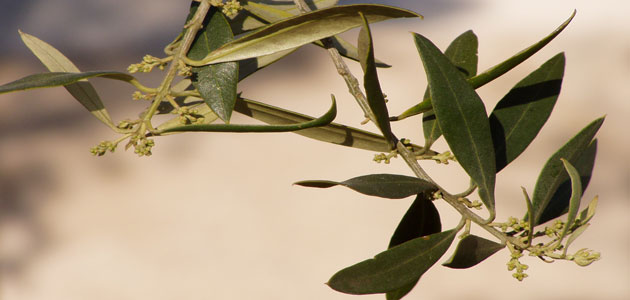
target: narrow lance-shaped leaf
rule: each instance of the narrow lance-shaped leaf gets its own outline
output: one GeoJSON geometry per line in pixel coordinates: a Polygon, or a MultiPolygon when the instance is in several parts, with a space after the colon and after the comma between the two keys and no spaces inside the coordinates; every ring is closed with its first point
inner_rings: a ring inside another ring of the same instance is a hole
{"type": "MultiPolygon", "coordinates": [[[[246,7],[247,10],[261,19],[269,23],[272,23],[301,14],[297,9],[293,10],[284,10],[272,5],[260,3],[249,2],[246,7]]],[[[330,38],[334,47],[338,50],[341,55],[359,62],[358,49],[353,45],[342,38],[338,36],[332,36],[330,38]]],[[[390,67],[390,66],[378,60],[376,60],[377,67],[390,67]]],[[[324,44],[320,41],[315,41],[314,44],[325,48],[324,44]]]]}
{"type": "Polygon", "coordinates": [[[570,245],[588,228],[590,224],[588,223],[595,213],[596,208],[598,200],[597,195],[589,204],[587,208],[583,210],[580,214],[579,219],[576,224],[578,227],[572,232],[567,241],[563,249],[563,253],[566,254],[570,245]]]}
{"type": "Polygon", "coordinates": [[[157,134],[160,134],[176,132],[192,132],[196,131],[203,132],[233,132],[237,133],[260,132],[288,132],[306,129],[320,126],[324,126],[331,123],[336,116],[337,111],[335,99],[333,95],[332,107],[325,114],[318,118],[313,120],[301,123],[282,125],[248,125],[226,124],[198,124],[178,126],[157,131],[157,134]]]}
{"type": "MultiPolygon", "coordinates": [[[[388,249],[413,239],[424,236],[440,232],[442,229],[439,213],[433,202],[430,193],[425,192],[418,195],[398,225],[390,241],[388,249]]],[[[386,293],[386,300],[399,300],[411,291],[416,285],[420,278],[396,290],[386,293]]]]}
{"type": "MultiPolygon", "coordinates": [[[[206,103],[224,122],[229,123],[237,95],[237,88],[239,68],[238,62],[226,62],[224,63],[192,68],[193,75],[192,80],[193,84],[198,91],[206,103]]],[[[203,58],[212,51],[233,40],[233,34],[227,20],[221,11],[217,7],[212,7],[207,14],[203,24],[203,28],[198,32],[187,55],[189,58],[198,60],[203,58]]],[[[191,3],[191,16],[198,7],[198,2],[191,3]]]]}
{"type": "MultiPolygon", "coordinates": [[[[456,38],[448,47],[444,53],[457,68],[463,73],[466,79],[476,75],[478,62],[478,41],[477,37],[471,29],[456,38]]],[[[429,148],[442,134],[434,114],[431,110],[432,106],[430,102],[430,90],[427,86],[423,100],[426,104],[426,111],[423,115],[423,129],[425,140],[425,148],[429,148]]],[[[402,113],[400,117],[406,113],[402,113]]]]}
{"type": "Polygon", "coordinates": [[[562,163],[564,167],[569,175],[571,181],[572,191],[568,212],[568,216],[563,230],[558,239],[557,245],[561,244],[564,238],[567,234],[569,230],[573,225],[575,221],[577,214],[579,210],[580,203],[582,196],[582,187],[580,179],[580,175],[578,171],[565,159],[561,158],[562,163]]]}
{"type": "MultiPolygon", "coordinates": [[[[68,72],[79,73],[80,71],[70,60],[59,51],[51,45],[29,34],[19,31],[22,40],[25,44],[33,53],[46,67],[50,72],[68,72]]],[[[98,119],[102,122],[110,127],[114,128],[115,126],[105,107],[93,86],[87,80],[83,80],[66,86],[65,87],[71,95],[98,119]]]]}
{"type": "MultiPolygon", "coordinates": [[[[563,23],[550,34],[539,41],[508,59],[467,80],[475,90],[476,89],[501,76],[526,60],[545,46],[564,30],[575,16],[575,10],[570,18],[563,23]]],[[[404,116],[399,116],[393,119],[395,120],[400,120],[429,110],[431,105],[430,100],[419,103],[404,112],[404,116]]]]}
{"type": "Polygon", "coordinates": [[[453,241],[457,231],[453,229],[450,230],[411,240],[376,255],[373,259],[369,259],[339,271],[329,280],[328,285],[337,291],[350,294],[370,294],[391,292],[406,286],[420,278],[428,269],[432,267],[447,250],[453,241]]]}
{"type": "Polygon", "coordinates": [[[498,243],[473,235],[466,235],[458,244],[454,253],[448,261],[442,264],[445,266],[451,268],[460,269],[473,267],[505,247],[505,245],[498,243]]]}
{"type": "Polygon", "coordinates": [[[522,153],[537,135],[550,116],[560,92],[564,71],[565,61],[564,54],[560,53],[552,58],[513,87],[508,94],[499,101],[490,116],[490,123],[496,158],[496,172],[500,171],[522,153]]]}
{"type": "MultiPolygon", "coordinates": [[[[334,144],[378,152],[385,152],[389,151],[390,147],[388,142],[384,136],[373,133],[352,127],[335,123],[331,123],[325,126],[315,127],[308,129],[293,132],[295,133],[310,138],[334,144]]],[[[238,98],[235,107],[235,111],[269,124],[281,125],[295,123],[301,123],[313,120],[313,117],[287,110],[267,104],[248,99],[238,98]]],[[[421,151],[422,147],[412,144],[413,151],[421,151]]],[[[426,154],[431,155],[438,155],[433,151],[427,151],[426,154]]]]}
{"type": "Polygon", "coordinates": [[[565,29],[575,16],[576,12],[575,10],[571,15],[571,16],[550,34],[535,44],[521,51],[515,55],[501,63],[493,67],[470,79],[469,82],[474,88],[478,88],[495,79],[506,73],[530,57],[544,47],[565,29]]]}
{"type": "Polygon", "coordinates": [[[362,19],[358,13],[362,12],[370,23],[395,18],[403,18],[420,17],[420,15],[407,10],[381,5],[355,5],[337,6],[311,12],[287,19],[267,26],[250,34],[237,39],[217,49],[200,61],[192,60],[186,60],[188,64],[195,66],[241,60],[270,54],[294,48],[344,32],[362,25],[362,19]]]}
{"type": "Polygon", "coordinates": [[[380,85],[374,58],[374,50],[369,26],[363,14],[360,15],[363,19],[364,23],[359,34],[358,42],[360,62],[364,73],[364,86],[368,103],[371,110],[374,115],[376,124],[390,143],[392,150],[396,144],[396,138],[391,130],[388,112],[385,100],[380,85]]]}
{"type": "Polygon", "coordinates": [[[436,46],[424,37],[418,34],[414,34],[415,40],[427,74],[431,94],[433,98],[433,106],[439,125],[450,148],[460,164],[479,188],[480,198],[489,210],[491,219],[495,217],[494,202],[494,192],[496,171],[495,166],[494,152],[489,123],[484,105],[474,90],[466,81],[463,75],[436,46]]]}
{"type": "Polygon", "coordinates": [[[65,86],[73,84],[81,80],[94,77],[100,77],[124,81],[128,82],[134,79],[132,76],[124,73],[113,71],[91,71],[89,72],[74,73],[68,72],[53,72],[30,75],[4,85],[0,86],[0,94],[18,91],[40,88],[46,88],[60,86],[65,86]]]}
{"type": "Polygon", "coordinates": [[[537,180],[532,199],[533,207],[534,225],[542,224],[555,214],[547,214],[548,207],[554,207],[553,212],[562,212],[568,207],[568,201],[564,207],[557,202],[558,198],[551,202],[558,189],[568,178],[568,174],[566,173],[560,158],[564,158],[573,165],[586,150],[604,121],[604,116],[590,123],[550,157],[544,166],[537,180]]]}
{"type": "Polygon", "coordinates": [[[347,187],[361,193],[368,195],[392,199],[399,199],[424,192],[437,190],[437,187],[433,184],[416,177],[392,174],[371,174],[350,179],[342,182],[338,182],[322,180],[315,180],[299,181],[294,184],[307,187],[324,188],[328,188],[339,185],[347,187]]]}
{"type": "Polygon", "coordinates": [[[588,207],[583,210],[580,214],[579,218],[580,224],[585,224],[589,222],[594,215],[595,214],[598,202],[598,198],[597,196],[589,203],[588,207]]]}
{"type": "MultiPolygon", "coordinates": [[[[566,173],[562,172],[565,176],[565,180],[559,184],[548,205],[542,213],[538,221],[541,224],[564,214],[568,211],[571,194],[571,182],[570,178],[566,176],[566,173]]],[[[597,150],[597,139],[594,139],[591,143],[576,160],[571,163],[578,171],[581,177],[582,189],[582,193],[584,193],[590,181],[595,162],[597,150]]]]}

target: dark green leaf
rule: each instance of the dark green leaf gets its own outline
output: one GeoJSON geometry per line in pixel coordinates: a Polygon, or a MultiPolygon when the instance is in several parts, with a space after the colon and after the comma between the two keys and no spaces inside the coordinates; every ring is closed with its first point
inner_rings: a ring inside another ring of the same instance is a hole
{"type": "Polygon", "coordinates": [[[386,300],[397,300],[401,299],[414,289],[418,282],[419,282],[420,278],[418,278],[418,279],[409,283],[404,286],[393,291],[390,291],[386,293],[386,300]]]}
{"type": "MultiPolygon", "coordinates": [[[[561,198],[554,197],[558,191],[560,186],[569,178],[559,158],[564,158],[571,163],[575,165],[579,165],[577,162],[584,153],[594,153],[585,155],[585,166],[591,165],[588,161],[593,161],[595,154],[596,146],[589,146],[595,135],[604,121],[604,116],[589,124],[570,140],[548,159],[539,176],[536,184],[532,199],[533,205],[534,224],[537,225],[547,221],[560,215],[567,209],[568,202],[562,203],[561,198]],[[594,147],[591,150],[587,151],[590,147],[594,147]]],[[[590,176],[590,170],[587,175],[590,176]]]]}
{"type": "MultiPolygon", "coordinates": [[[[19,31],[20,36],[25,44],[46,67],[50,72],[69,72],[78,73],[81,71],[71,61],[58,50],[51,45],[29,34],[19,31]]],[[[94,88],[87,80],[84,80],[65,86],[69,93],[99,120],[112,128],[116,128],[99,96],[94,88]]]]}
{"type": "Polygon", "coordinates": [[[191,65],[202,65],[241,60],[270,54],[294,48],[344,32],[362,25],[362,19],[358,13],[362,12],[370,23],[395,18],[402,18],[421,17],[417,14],[407,10],[381,5],[359,4],[355,5],[337,6],[315,11],[290,18],[264,27],[250,34],[237,39],[212,52],[201,61],[186,61],[191,65]]]}
{"type": "Polygon", "coordinates": [[[496,172],[500,171],[522,153],[533,140],[547,120],[553,109],[560,92],[564,71],[565,61],[564,54],[560,53],[552,58],[513,87],[510,91],[496,106],[490,116],[490,122],[496,158],[496,172]]]}
{"type": "Polygon", "coordinates": [[[465,77],[433,43],[419,34],[414,34],[417,47],[422,58],[428,79],[433,107],[440,128],[452,152],[460,164],[479,188],[479,196],[489,210],[491,219],[495,217],[494,204],[494,192],[496,171],[493,147],[489,123],[485,108],[481,100],[474,90],[466,81],[465,77]]]}
{"type": "Polygon", "coordinates": [[[376,124],[389,142],[391,149],[395,148],[396,142],[396,138],[391,130],[388,112],[385,100],[380,85],[374,58],[374,52],[371,35],[368,23],[363,14],[361,14],[364,23],[359,34],[358,45],[358,50],[361,64],[364,74],[364,86],[368,103],[376,119],[376,124]]]}
{"type": "MultiPolygon", "coordinates": [[[[393,235],[390,241],[388,249],[413,239],[424,236],[440,232],[442,229],[439,213],[432,201],[431,195],[425,192],[418,195],[400,222],[393,235]]],[[[400,299],[410,292],[416,285],[420,278],[403,287],[386,294],[386,299],[391,300],[396,300],[400,299]]]]}
{"type": "Polygon", "coordinates": [[[442,229],[439,213],[432,200],[430,193],[419,193],[416,198],[398,225],[390,241],[388,248],[391,248],[410,240],[420,237],[440,232],[442,229]]]}
{"type": "Polygon", "coordinates": [[[57,72],[43,73],[31,75],[25,77],[7,84],[0,86],[0,94],[16,91],[26,90],[38,88],[44,88],[60,86],[66,86],[77,82],[83,79],[95,77],[100,77],[119,80],[128,82],[134,80],[133,76],[124,73],[113,71],[92,71],[88,72],[75,73],[67,72],[57,72]]]}
{"type": "Polygon", "coordinates": [[[469,268],[481,262],[506,246],[474,235],[468,235],[459,242],[453,255],[447,262],[443,263],[444,266],[458,269],[469,268]]]}
{"type": "Polygon", "coordinates": [[[475,89],[480,87],[506,73],[530,57],[544,47],[565,29],[574,17],[576,12],[574,11],[571,16],[550,34],[535,44],[521,51],[507,60],[493,67],[470,79],[469,82],[475,89]]]}
{"type": "MultiPolygon", "coordinates": [[[[468,78],[476,75],[478,62],[478,41],[477,37],[471,29],[457,37],[448,47],[444,53],[455,67],[456,67],[468,78]]],[[[424,105],[421,102],[416,109],[425,110],[423,116],[423,129],[425,140],[425,147],[429,148],[442,134],[435,116],[434,112],[430,110],[432,106],[431,101],[430,90],[428,86],[423,99],[424,105]]],[[[401,116],[405,114],[404,112],[401,116]]]]}
{"type": "Polygon", "coordinates": [[[570,178],[572,189],[571,187],[572,194],[571,192],[570,202],[568,210],[568,214],[566,223],[563,230],[558,239],[558,244],[560,244],[568,232],[575,222],[576,217],[579,210],[580,203],[582,196],[582,186],[579,173],[565,158],[560,158],[570,178]]]}
{"type": "MultiPolygon", "coordinates": [[[[224,63],[192,68],[193,75],[192,82],[206,103],[224,122],[229,123],[237,95],[237,88],[239,68],[238,62],[226,62],[224,63]]],[[[212,7],[209,11],[203,23],[203,27],[197,34],[187,55],[188,58],[197,60],[202,59],[212,51],[233,40],[233,34],[227,20],[218,8],[212,7]]],[[[196,10],[196,6],[192,6],[190,10],[196,10]]]]}
{"type": "MultiPolygon", "coordinates": [[[[556,191],[553,195],[548,205],[541,214],[538,224],[541,224],[567,213],[569,207],[572,190],[572,185],[567,173],[563,172],[561,173],[566,176],[564,181],[558,186],[556,191]]],[[[590,181],[595,161],[597,149],[597,141],[595,138],[591,143],[576,160],[574,160],[573,165],[578,171],[580,175],[580,179],[582,186],[582,194],[585,191],[590,181]]]]}
{"type": "MultiPolygon", "coordinates": [[[[331,123],[325,126],[311,128],[293,132],[295,133],[310,138],[339,145],[379,152],[388,152],[390,147],[388,142],[383,136],[359,129],[335,123],[331,123]]],[[[238,98],[235,107],[235,111],[266,123],[275,125],[307,122],[315,118],[263,103],[252,100],[238,98]]],[[[419,151],[423,148],[416,145],[412,145],[414,151],[419,151]]],[[[427,154],[432,155],[437,155],[432,151],[428,151],[427,154]]]]}
{"type": "Polygon", "coordinates": [[[163,129],[157,132],[157,134],[161,134],[175,132],[190,132],[194,131],[211,132],[238,132],[242,133],[251,132],[290,132],[315,127],[329,125],[335,117],[337,112],[336,107],[336,102],[334,96],[333,98],[332,105],[328,112],[319,118],[311,120],[306,122],[293,124],[281,125],[247,125],[225,124],[198,124],[178,126],[163,129]]]}
{"type": "MultiPolygon", "coordinates": [[[[472,87],[476,89],[497,78],[506,73],[530,57],[545,46],[567,27],[575,15],[575,10],[571,16],[571,17],[550,34],[535,44],[523,50],[507,60],[499,64],[494,66],[480,74],[468,79],[468,81],[472,87]]],[[[426,101],[429,102],[422,105],[417,105],[409,109],[399,116],[394,119],[399,120],[427,111],[430,101],[426,101]]]]}
{"type": "Polygon", "coordinates": [[[387,250],[377,255],[373,259],[369,259],[339,271],[329,280],[328,285],[337,291],[350,294],[364,294],[385,293],[398,290],[413,283],[425,273],[447,251],[457,233],[454,229],[414,239],[387,250]]]}
{"type": "Polygon", "coordinates": [[[341,182],[314,180],[296,182],[295,184],[310,187],[326,188],[338,185],[344,186],[363,194],[392,199],[399,199],[424,192],[437,190],[436,186],[419,178],[393,174],[372,174],[354,178],[341,182]]]}

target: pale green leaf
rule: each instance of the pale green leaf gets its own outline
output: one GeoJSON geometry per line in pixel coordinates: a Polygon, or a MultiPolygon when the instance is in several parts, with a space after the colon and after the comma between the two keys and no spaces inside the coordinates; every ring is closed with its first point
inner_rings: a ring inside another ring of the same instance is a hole
{"type": "Polygon", "coordinates": [[[0,94],[18,91],[40,88],[44,88],[60,86],[66,86],[77,82],[84,79],[95,77],[100,77],[130,82],[134,78],[127,74],[114,71],[92,71],[90,72],[75,73],[65,72],[53,72],[30,75],[4,85],[0,86],[0,94]]]}
{"type": "MultiPolygon", "coordinates": [[[[372,151],[381,152],[389,152],[389,144],[383,136],[356,128],[335,123],[331,123],[325,126],[311,128],[293,132],[295,133],[310,138],[339,145],[372,151]]],[[[269,124],[281,125],[286,124],[306,122],[314,119],[313,117],[301,114],[263,103],[247,99],[238,98],[235,107],[235,111],[269,124]]],[[[412,145],[414,151],[418,152],[422,150],[422,146],[412,145]]],[[[428,151],[427,155],[438,155],[433,151],[428,151]]]]}
{"type": "MultiPolygon", "coordinates": [[[[33,53],[46,67],[51,72],[65,72],[80,73],[80,70],[65,56],[59,51],[51,45],[41,40],[34,36],[19,31],[22,40],[25,44],[33,53]]],[[[114,128],[115,126],[105,107],[93,86],[86,80],[82,80],[75,83],[65,86],[70,94],[99,120],[110,127],[114,128]]]]}
{"type": "Polygon", "coordinates": [[[565,159],[561,157],[561,161],[570,177],[571,181],[572,191],[569,207],[567,220],[565,223],[564,229],[559,237],[558,242],[560,244],[574,223],[579,209],[580,203],[582,196],[582,187],[579,173],[574,166],[565,159]]]}
{"type": "Polygon", "coordinates": [[[197,124],[178,126],[164,129],[156,133],[160,134],[176,132],[193,132],[197,131],[202,132],[236,132],[240,133],[255,132],[288,132],[301,130],[330,124],[335,117],[337,112],[336,107],[336,102],[334,96],[332,98],[332,106],[325,114],[318,118],[306,122],[283,125],[249,125],[227,124],[197,124]]]}
{"type": "MultiPolygon", "coordinates": [[[[277,5],[273,5],[251,2],[249,2],[246,7],[247,10],[261,19],[269,23],[279,22],[279,21],[301,14],[297,9],[287,10],[283,9],[277,5]]],[[[358,49],[353,45],[337,35],[330,37],[332,44],[339,52],[343,56],[354,60],[359,61],[358,49]]],[[[376,63],[377,67],[390,67],[390,66],[376,59],[376,63]]],[[[315,41],[314,44],[325,48],[324,44],[320,41],[315,41]]],[[[337,2],[333,3],[327,3],[329,7],[333,5],[337,2]]]]}
{"type": "Polygon", "coordinates": [[[369,22],[376,22],[394,18],[402,18],[421,17],[417,14],[407,10],[381,5],[365,5],[357,5],[337,6],[315,11],[290,18],[264,27],[250,34],[237,39],[212,52],[201,61],[188,60],[187,63],[195,66],[247,59],[266,55],[294,48],[328,37],[329,37],[363,25],[359,12],[363,13],[369,22]]]}

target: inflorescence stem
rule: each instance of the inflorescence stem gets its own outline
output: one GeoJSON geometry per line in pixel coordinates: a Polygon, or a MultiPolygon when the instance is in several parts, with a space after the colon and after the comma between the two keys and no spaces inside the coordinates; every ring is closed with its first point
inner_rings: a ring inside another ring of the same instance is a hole
{"type": "MultiPolygon", "coordinates": [[[[156,112],[159,105],[169,94],[171,84],[177,74],[180,63],[186,56],[192,44],[197,33],[201,28],[204,20],[211,6],[208,0],[201,0],[198,8],[195,14],[186,25],[187,30],[179,43],[179,46],[176,51],[168,71],[164,79],[158,88],[157,93],[153,102],[144,116],[142,125],[139,128],[140,131],[144,131],[147,127],[152,128],[150,123],[151,119],[156,112]]],[[[144,132],[139,133],[144,135],[144,132]]]]}

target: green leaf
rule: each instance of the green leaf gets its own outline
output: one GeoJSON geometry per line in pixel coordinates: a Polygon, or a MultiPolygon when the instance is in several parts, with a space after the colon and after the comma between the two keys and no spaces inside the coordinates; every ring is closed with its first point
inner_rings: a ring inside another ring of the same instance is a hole
{"type": "Polygon", "coordinates": [[[565,159],[561,158],[562,163],[564,167],[569,175],[571,181],[572,191],[568,212],[568,216],[563,230],[561,234],[558,239],[558,245],[560,244],[569,231],[570,228],[574,225],[577,214],[579,209],[580,203],[582,196],[582,187],[580,179],[580,175],[578,171],[565,159]]]}
{"type": "MultiPolygon", "coordinates": [[[[540,224],[560,216],[567,213],[570,201],[571,193],[571,179],[565,175],[565,179],[558,187],[556,191],[553,195],[548,205],[543,212],[539,220],[540,224]]],[[[590,181],[595,161],[597,150],[597,139],[594,139],[588,147],[573,163],[573,165],[578,171],[580,173],[582,186],[582,194],[585,191],[590,181]]]]}
{"type": "Polygon", "coordinates": [[[419,178],[393,174],[372,174],[353,178],[342,182],[318,180],[312,180],[296,182],[295,184],[300,186],[322,188],[329,188],[337,185],[341,185],[367,195],[393,199],[399,199],[424,192],[437,190],[436,186],[419,178]]]}
{"type": "Polygon", "coordinates": [[[94,77],[100,77],[119,80],[128,82],[134,79],[133,77],[127,74],[114,71],[91,71],[89,72],[74,73],[72,72],[53,72],[30,75],[4,85],[0,86],[0,94],[18,91],[40,88],[44,88],[60,86],[65,86],[73,84],[81,80],[94,77]]]}
{"type": "MultiPolygon", "coordinates": [[[[192,82],[206,103],[224,122],[229,123],[233,109],[237,96],[237,88],[239,68],[238,62],[227,62],[200,67],[192,67],[192,82]]],[[[203,23],[203,27],[196,36],[187,55],[191,59],[201,60],[212,51],[233,40],[233,34],[227,20],[221,11],[217,7],[212,7],[209,11],[203,23]]],[[[194,3],[191,7],[191,15],[197,7],[194,3]]]]}
{"type": "Polygon", "coordinates": [[[296,16],[264,27],[250,34],[237,39],[212,52],[201,61],[187,60],[188,64],[195,66],[240,60],[267,55],[281,51],[295,48],[318,40],[344,32],[362,25],[362,20],[358,13],[362,12],[370,22],[376,22],[394,18],[400,18],[421,17],[417,14],[407,10],[381,5],[369,5],[358,5],[336,6],[296,16]]]}
{"type": "MultiPolygon", "coordinates": [[[[545,46],[567,27],[575,15],[575,10],[570,18],[563,23],[549,35],[533,45],[521,51],[512,57],[469,79],[468,80],[472,87],[476,89],[501,76],[526,60],[545,46]]],[[[404,115],[399,116],[394,120],[399,120],[427,111],[430,101],[425,102],[421,108],[419,104],[409,109],[403,113],[404,115]]]]}
{"type": "MultiPolygon", "coordinates": [[[[284,10],[273,5],[251,2],[249,2],[246,9],[253,14],[263,20],[269,23],[279,22],[279,21],[301,14],[297,9],[291,10],[284,10]]],[[[338,50],[341,55],[359,62],[358,49],[353,45],[340,37],[336,36],[329,37],[330,38],[334,47],[338,50]]],[[[390,67],[390,66],[378,60],[376,60],[377,67],[390,67]]],[[[325,48],[324,44],[320,41],[315,41],[314,44],[321,47],[325,48]]],[[[334,1],[335,3],[326,3],[330,6],[335,5],[337,1],[334,1]]]]}
{"type": "MultiPolygon", "coordinates": [[[[456,67],[468,78],[476,75],[478,62],[478,41],[477,37],[471,29],[457,37],[448,47],[444,53],[455,67],[456,67]]],[[[423,129],[425,140],[425,148],[429,148],[442,134],[434,113],[431,109],[432,107],[429,87],[427,87],[423,101],[413,108],[424,110],[423,119],[423,129]]],[[[405,113],[398,117],[405,117],[405,113]]]]}
{"type": "MultiPolygon", "coordinates": [[[[19,31],[21,38],[24,43],[33,53],[46,67],[50,72],[67,72],[80,73],[79,69],[65,56],[59,51],[51,45],[41,40],[34,36],[19,31]]],[[[105,107],[93,86],[87,80],[84,80],[65,86],[69,93],[99,120],[110,127],[114,128],[115,126],[105,107]]]]}
{"type": "MultiPolygon", "coordinates": [[[[334,144],[378,152],[389,152],[389,144],[383,136],[359,129],[335,123],[331,123],[327,125],[293,132],[295,133],[310,138],[334,144]]],[[[314,118],[267,104],[247,99],[238,98],[235,107],[235,111],[269,124],[281,125],[286,124],[307,122],[313,120],[314,118]]],[[[412,144],[413,151],[421,151],[422,147],[412,144]]],[[[438,155],[433,151],[428,151],[427,155],[438,155]]]]}
{"type": "Polygon", "coordinates": [[[247,125],[225,124],[198,124],[178,126],[157,131],[157,134],[161,134],[175,132],[191,132],[195,131],[208,132],[236,132],[240,133],[255,132],[290,132],[315,127],[329,125],[335,117],[337,112],[336,107],[336,102],[334,96],[332,98],[332,105],[326,114],[318,118],[306,122],[283,125],[247,125]]]}
{"type": "Polygon", "coordinates": [[[454,253],[448,261],[442,264],[445,266],[451,268],[460,269],[473,267],[505,247],[505,245],[498,243],[473,235],[468,235],[459,242],[454,253]]]}
{"type": "Polygon", "coordinates": [[[587,224],[582,225],[574,230],[569,237],[563,249],[563,254],[566,255],[570,245],[591,225],[587,223],[587,224]]]}
{"type": "Polygon", "coordinates": [[[432,200],[430,193],[419,193],[416,198],[398,225],[390,241],[388,248],[391,248],[398,245],[415,238],[440,232],[442,229],[439,213],[432,200]]]}
{"type": "Polygon", "coordinates": [[[453,229],[450,230],[414,239],[387,250],[377,255],[373,259],[369,259],[339,271],[329,280],[328,285],[337,291],[350,294],[364,294],[385,293],[397,290],[412,283],[422,276],[447,250],[453,241],[457,231],[453,229]]]}
{"type": "Polygon", "coordinates": [[[565,29],[574,17],[577,11],[574,11],[571,16],[550,34],[535,44],[521,51],[515,55],[501,63],[494,66],[469,80],[469,83],[476,89],[497,78],[506,73],[530,57],[544,47],[565,29]]]}
{"type": "Polygon", "coordinates": [[[588,207],[581,212],[579,218],[580,224],[585,224],[589,222],[594,215],[597,207],[598,202],[598,198],[597,196],[589,203],[588,207]]]}
{"type": "MultiPolygon", "coordinates": [[[[390,241],[388,249],[413,239],[424,236],[440,232],[442,229],[439,213],[432,201],[431,195],[425,192],[418,195],[398,225],[390,241]]],[[[386,300],[396,300],[400,299],[410,292],[416,285],[420,278],[403,287],[387,293],[386,300]]]]}
{"type": "Polygon", "coordinates": [[[484,105],[474,90],[466,81],[464,76],[437,47],[424,37],[418,34],[414,34],[417,47],[423,62],[427,74],[434,111],[441,130],[452,152],[460,164],[479,188],[479,196],[490,212],[490,219],[494,219],[495,213],[494,209],[495,165],[494,152],[489,123],[484,105]]]}
{"type": "Polygon", "coordinates": [[[376,119],[374,120],[382,133],[390,143],[390,149],[395,148],[396,142],[396,138],[391,130],[388,112],[385,100],[380,85],[374,58],[374,52],[371,35],[368,23],[361,13],[364,23],[359,34],[358,42],[360,62],[364,73],[364,87],[368,104],[376,119]]]}
{"type": "MultiPolygon", "coordinates": [[[[593,153],[585,155],[585,161],[593,161],[596,150],[596,146],[589,146],[595,135],[604,121],[604,117],[594,120],[577,134],[549,158],[538,177],[532,199],[533,205],[534,224],[539,225],[560,215],[567,209],[568,202],[562,203],[562,198],[555,196],[561,185],[569,179],[568,174],[566,173],[560,158],[565,158],[569,162],[576,165],[581,165],[582,163],[576,163],[584,153],[593,153]],[[593,160],[589,159],[593,156],[593,160]]],[[[585,167],[582,171],[589,171],[585,167]]],[[[586,165],[593,165],[588,163],[584,163],[586,165]]]]}
{"type": "Polygon", "coordinates": [[[496,172],[500,171],[522,153],[537,135],[550,116],[560,92],[564,73],[565,60],[564,54],[560,53],[552,58],[513,87],[508,94],[499,101],[490,116],[490,122],[496,158],[496,172]]]}

